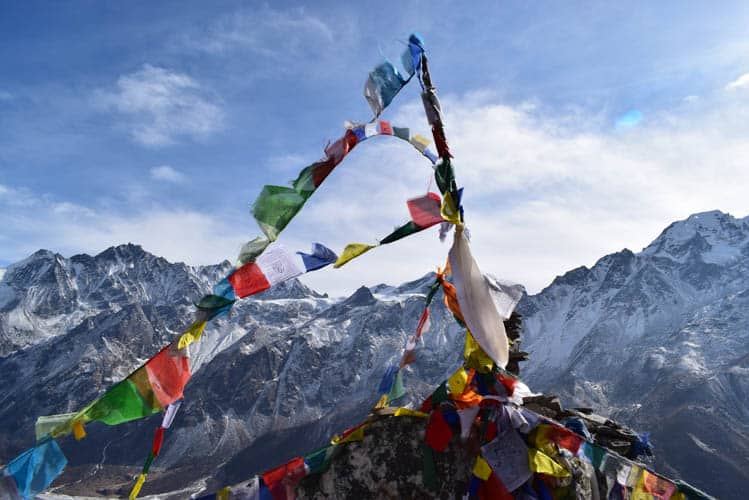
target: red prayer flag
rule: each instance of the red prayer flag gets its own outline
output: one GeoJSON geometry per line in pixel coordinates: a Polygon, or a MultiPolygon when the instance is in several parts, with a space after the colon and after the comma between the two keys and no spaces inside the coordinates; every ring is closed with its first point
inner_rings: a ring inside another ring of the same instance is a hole
{"type": "Polygon", "coordinates": [[[291,460],[287,463],[263,473],[262,476],[263,481],[270,492],[274,500],[292,500],[294,497],[294,491],[298,482],[306,475],[306,471],[303,458],[297,457],[291,460]]]}
{"type": "Polygon", "coordinates": [[[229,275],[228,280],[231,284],[234,290],[236,295],[240,298],[255,294],[270,288],[270,285],[262,271],[256,263],[252,262],[242,266],[229,275]]]}
{"type": "Polygon", "coordinates": [[[444,222],[440,209],[441,205],[441,199],[439,195],[431,192],[424,196],[412,199],[407,201],[407,205],[413,222],[421,228],[426,228],[439,223],[444,222]]]}
{"type": "Polygon", "coordinates": [[[546,437],[561,447],[566,449],[574,455],[578,453],[580,447],[583,441],[582,437],[567,428],[555,425],[550,425],[547,432],[546,437]]]}
{"type": "Polygon", "coordinates": [[[415,335],[417,339],[422,336],[422,331],[430,315],[429,309],[427,306],[423,312],[421,316],[418,324],[416,330],[415,335]]]}
{"type": "Polygon", "coordinates": [[[514,500],[514,496],[509,492],[501,481],[493,471],[487,481],[484,481],[479,489],[478,494],[480,500],[514,500]]]}
{"type": "Polygon", "coordinates": [[[498,374],[497,378],[499,382],[503,385],[506,390],[508,397],[512,397],[516,383],[517,383],[517,379],[504,375],[498,374]]]}
{"type": "Polygon", "coordinates": [[[154,437],[152,448],[152,453],[154,457],[159,455],[161,447],[163,443],[164,431],[163,427],[159,426],[156,431],[154,437]]]}
{"type": "Polygon", "coordinates": [[[165,407],[183,397],[183,390],[191,375],[190,370],[189,358],[180,354],[171,344],[163,349],[154,357],[147,361],[145,366],[151,386],[156,397],[161,405],[165,407]]]}
{"type": "Polygon", "coordinates": [[[319,187],[326,178],[333,170],[336,166],[332,159],[326,159],[326,160],[313,164],[311,171],[312,179],[313,184],[315,188],[319,187]]]}
{"type": "Polygon", "coordinates": [[[380,134],[383,135],[393,135],[393,133],[391,125],[388,121],[381,120],[379,121],[380,129],[380,134]]]}
{"type": "Polygon", "coordinates": [[[346,155],[355,147],[358,142],[358,138],[354,132],[350,129],[346,131],[344,136],[329,145],[325,148],[325,152],[327,159],[332,160],[335,166],[336,165],[341,162],[346,155]]]}
{"type": "Polygon", "coordinates": [[[431,413],[426,431],[426,441],[433,450],[440,452],[444,451],[452,437],[452,430],[439,410],[436,410],[431,413]]]}

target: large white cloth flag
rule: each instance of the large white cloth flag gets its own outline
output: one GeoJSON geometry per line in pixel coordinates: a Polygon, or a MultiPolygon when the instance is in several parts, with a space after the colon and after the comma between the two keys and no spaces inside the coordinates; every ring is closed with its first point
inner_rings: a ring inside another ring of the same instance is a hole
{"type": "Polygon", "coordinates": [[[497,365],[503,368],[507,366],[509,355],[508,341],[502,318],[497,310],[489,285],[472,256],[468,240],[463,233],[463,229],[457,226],[454,235],[454,241],[449,253],[449,259],[460,308],[467,327],[475,339],[486,353],[492,358],[497,365]]]}
{"type": "Polygon", "coordinates": [[[489,287],[491,295],[497,308],[499,315],[504,319],[509,319],[512,313],[526,291],[522,285],[513,283],[502,279],[497,278],[489,274],[485,274],[485,278],[489,287]]]}

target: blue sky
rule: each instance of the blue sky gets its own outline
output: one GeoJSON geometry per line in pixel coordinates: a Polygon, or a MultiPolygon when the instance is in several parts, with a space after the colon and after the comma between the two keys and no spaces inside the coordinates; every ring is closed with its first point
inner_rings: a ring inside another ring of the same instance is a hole
{"type": "MultiPolygon", "coordinates": [[[[639,250],[673,220],[714,208],[746,216],[749,91],[749,7],[746,3],[632,2],[474,2],[468,7],[449,2],[256,3],[252,2],[0,2],[0,266],[19,260],[40,247],[68,256],[131,241],[169,259],[201,264],[234,259],[241,243],[259,233],[248,209],[264,183],[285,184],[304,166],[321,157],[325,143],[341,134],[344,120],[366,121],[371,115],[361,92],[368,71],[384,57],[397,59],[411,30],[424,36],[445,111],[477,257],[484,270],[521,282],[535,292],[565,271],[625,247],[639,250]]],[[[281,237],[289,248],[304,249],[317,240],[339,251],[349,241],[372,242],[406,219],[405,199],[422,194],[429,181],[429,166],[407,147],[383,141],[356,148],[281,237]]],[[[442,262],[448,249],[431,231],[370,253],[342,269],[321,271],[305,279],[318,289],[342,294],[363,283],[400,282],[420,276],[442,262]]],[[[415,84],[400,94],[383,118],[427,132],[415,84]]]]}

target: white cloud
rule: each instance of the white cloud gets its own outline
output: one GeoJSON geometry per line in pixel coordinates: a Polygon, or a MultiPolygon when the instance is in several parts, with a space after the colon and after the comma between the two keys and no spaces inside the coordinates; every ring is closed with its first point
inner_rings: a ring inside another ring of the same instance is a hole
{"type": "Polygon", "coordinates": [[[97,92],[94,101],[98,107],[118,113],[124,120],[123,124],[135,141],[146,146],[156,147],[170,144],[183,137],[201,140],[213,135],[223,127],[224,114],[215,97],[192,78],[184,74],[145,64],[140,70],[119,77],[115,89],[97,92]]]}
{"type": "Polygon", "coordinates": [[[233,260],[241,245],[244,231],[236,229],[216,215],[191,210],[155,207],[126,214],[119,214],[104,210],[98,210],[68,202],[53,201],[45,197],[38,197],[28,200],[25,206],[9,202],[5,196],[0,198],[0,224],[4,229],[0,241],[4,251],[1,259],[15,262],[41,248],[49,249],[69,256],[79,252],[97,253],[111,246],[129,242],[140,244],[148,251],[173,261],[181,261],[193,264],[217,263],[227,258],[233,260]]]}
{"type": "Polygon", "coordinates": [[[153,179],[163,181],[179,184],[185,182],[185,176],[180,172],[168,165],[161,165],[150,169],[150,174],[153,179]]]}
{"type": "MultiPolygon", "coordinates": [[[[743,217],[749,210],[745,193],[749,178],[744,159],[748,156],[749,101],[716,97],[707,102],[656,116],[624,135],[610,130],[581,130],[562,119],[544,117],[542,108],[506,106],[487,93],[443,99],[448,135],[454,154],[457,179],[465,188],[466,217],[473,234],[473,250],[483,270],[520,282],[536,293],[556,276],[581,265],[592,266],[598,258],[626,247],[637,252],[655,238],[669,223],[700,211],[718,209],[743,217]]],[[[305,238],[315,238],[339,251],[349,241],[372,242],[406,217],[404,200],[424,191],[430,170],[404,146],[395,153],[364,143],[331,177],[317,200],[314,196],[291,230],[305,238]]],[[[373,251],[339,271],[309,275],[305,279],[320,290],[351,291],[361,283],[402,282],[443,264],[448,247],[438,242],[435,229],[422,234],[373,251]]],[[[419,104],[406,104],[393,122],[422,123],[419,104]]]]}
{"type": "MultiPolygon", "coordinates": [[[[649,119],[624,135],[600,123],[598,128],[586,125],[599,117],[577,114],[574,119],[545,117],[542,106],[507,107],[490,92],[443,98],[448,137],[455,157],[456,176],[465,189],[466,217],[472,232],[474,253],[483,270],[522,283],[535,293],[557,276],[580,265],[592,265],[601,256],[627,247],[638,252],[670,223],[699,211],[720,209],[741,217],[749,211],[746,197],[749,175],[745,160],[749,155],[749,98],[740,93],[705,96],[691,106],[680,106],[670,113],[649,113],[649,119]]],[[[120,216],[60,202],[7,186],[0,190],[1,259],[14,260],[43,247],[63,251],[96,251],[129,240],[171,260],[204,263],[233,260],[241,242],[259,232],[247,218],[230,225],[220,215],[157,206],[120,216]]],[[[408,219],[405,199],[425,193],[433,175],[428,163],[411,146],[395,139],[378,137],[359,145],[337,168],[280,237],[291,250],[305,250],[316,240],[339,252],[348,242],[374,242],[408,219]]],[[[443,265],[450,243],[439,244],[436,228],[374,250],[339,270],[325,269],[303,278],[318,290],[339,294],[350,292],[362,284],[401,283],[443,265]]],[[[404,102],[391,119],[396,125],[425,123],[419,102],[404,102]]],[[[320,154],[305,155],[299,169],[320,154]]],[[[292,177],[281,171],[278,183],[292,177]]],[[[413,131],[426,134],[426,126],[413,131]]]]}
{"type": "Polygon", "coordinates": [[[739,77],[735,80],[729,83],[726,87],[727,90],[733,90],[741,88],[749,87],[749,73],[745,73],[739,77]]]}
{"type": "Polygon", "coordinates": [[[339,35],[334,35],[334,30],[322,19],[306,12],[304,8],[276,10],[267,6],[260,8],[256,8],[238,11],[220,18],[208,27],[204,33],[182,38],[180,43],[190,48],[214,54],[221,54],[236,50],[248,50],[258,55],[282,61],[289,64],[296,64],[295,59],[301,55],[319,51],[332,44],[339,35]]]}

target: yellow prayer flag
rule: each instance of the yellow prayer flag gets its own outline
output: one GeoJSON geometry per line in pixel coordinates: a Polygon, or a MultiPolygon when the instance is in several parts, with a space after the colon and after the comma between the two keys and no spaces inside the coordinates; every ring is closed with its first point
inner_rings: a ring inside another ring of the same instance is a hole
{"type": "Polygon", "coordinates": [[[418,150],[423,153],[426,148],[430,145],[431,141],[427,138],[423,136],[417,134],[412,137],[409,142],[418,150]]]}
{"type": "Polygon", "coordinates": [[[345,248],[342,253],[334,264],[334,268],[339,268],[341,267],[351,260],[363,254],[376,246],[377,245],[370,245],[358,243],[349,243],[345,248]]]}
{"type": "Polygon", "coordinates": [[[388,398],[388,394],[383,394],[385,395],[382,395],[375,407],[375,409],[377,409],[384,408],[387,404],[388,398]]]}
{"type": "Polygon", "coordinates": [[[227,486],[217,491],[215,495],[216,496],[216,500],[229,500],[231,496],[231,492],[230,487],[227,486]]]}
{"type": "Polygon", "coordinates": [[[407,408],[402,407],[397,409],[394,415],[396,417],[406,416],[411,417],[424,418],[428,418],[430,414],[423,412],[407,408]]]}
{"type": "Polygon", "coordinates": [[[472,472],[475,476],[484,481],[488,480],[492,472],[490,465],[479,455],[477,458],[472,472]]]}
{"type": "Polygon", "coordinates": [[[473,337],[469,331],[467,331],[464,352],[464,366],[467,368],[473,368],[482,373],[486,373],[491,372],[494,364],[493,360],[487,355],[473,337]]]}
{"type": "Polygon", "coordinates": [[[364,438],[364,431],[367,425],[362,425],[345,437],[343,438],[337,435],[331,440],[331,444],[336,445],[357,441],[362,441],[364,438]]]}
{"type": "Polygon", "coordinates": [[[468,380],[468,375],[466,371],[462,366],[448,379],[448,384],[450,391],[453,395],[458,395],[462,394],[465,388],[466,384],[468,380]]]}
{"type": "Polygon", "coordinates": [[[184,349],[192,343],[200,339],[206,327],[207,321],[195,321],[180,337],[177,345],[178,349],[184,349]]]}
{"type": "Polygon", "coordinates": [[[443,195],[443,199],[441,207],[440,212],[442,216],[445,220],[454,224],[459,224],[461,223],[459,210],[455,202],[449,192],[450,191],[446,191],[443,195]]]}
{"type": "Polygon", "coordinates": [[[72,430],[76,441],[80,441],[86,437],[86,433],[82,421],[75,421],[72,425],[72,430]]]}
{"type": "Polygon", "coordinates": [[[146,479],[146,474],[140,474],[134,486],[129,495],[129,500],[135,500],[139,494],[142,487],[146,479]]]}
{"type": "Polygon", "coordinates": [[[528,452],[529,463],[530,469],[534,472],[561,478],[571,476],[570,472],[556,462],[551,457],[536,449],[530,448],[528,452]]]}
{"type": "MultiPolygon", "coordinates": [[[[61,414],[38,417],[35,426],[36,441],[41,439],[48,434],[55,438],[70,434],[72,430],[72,425],[77,413],[68,413],[64,414],[61,414]]],[[[83,418],[82,422],[85,423],[87,420],[83,418]]]]}

